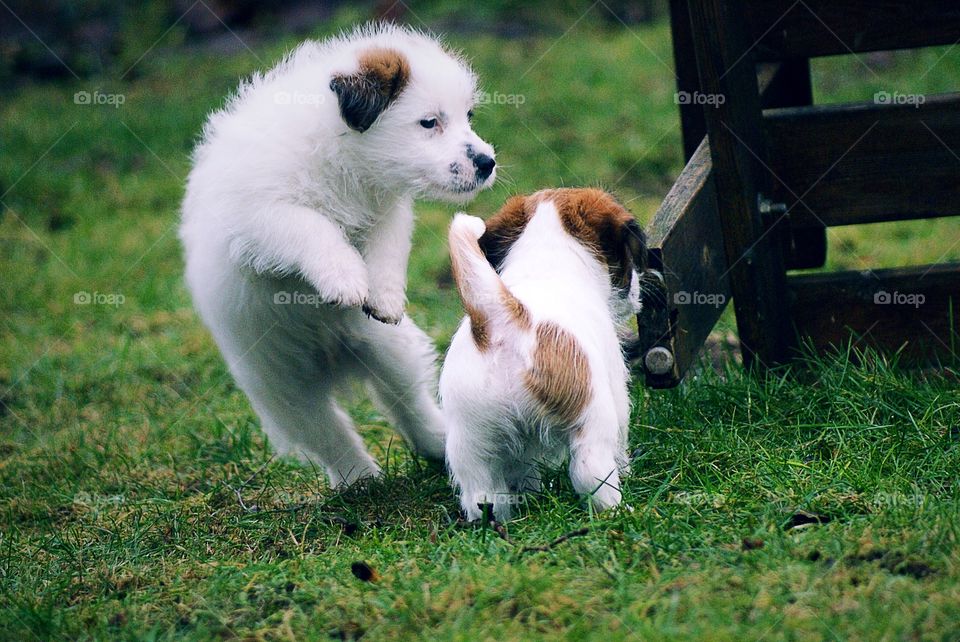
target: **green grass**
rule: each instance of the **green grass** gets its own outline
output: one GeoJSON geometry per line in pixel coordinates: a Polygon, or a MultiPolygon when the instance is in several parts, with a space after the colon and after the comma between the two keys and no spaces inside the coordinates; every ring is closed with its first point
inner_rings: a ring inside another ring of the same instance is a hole
{"type": "MultiPolygon", "coordinates": [[[[253,413],[191,309],[182,281],[175,224],[191,147],[205,117],[248,71],[276,60],[292,43],[288,39],[231,55],[157,48],[142,60],[127,83],[111,77],[59,85],[27,84],[0,103],[0,193],[4,193],[0,246],[0,636],[8,639],[333,638],[535,639],[544,638],[956,639],[960,634],[960,488],[960,387],[956,370],[908,372],[871,354],[827,358],[757,380],[735,369],[694,375],[677,391],[637,390],[630,444],[636,453],[624,486],[627,509],[591,516],[559,471],[547,471],[549,489],[526,504],[504,540],[495,531],[458,524],[455,498],[442,473],[411,458],[373,407],[360,398],[350,409],[374,453],[387,465],[387,478],[337,495],[317,471],[272,458],[253,413]],[[74,91],[99,89],[126,97],[121,108],[75,105],[74,91]],[[76,292],[123,295],[121,305],[75,305],[76,292]],[[583,527],[590,530],[545,552],[521,552],[583,527]],[[354,561],[366,561],[379,574],[376,582],[360,582],[350,571],[354,561]]],[[[666,27],[604,31],[588,18],[568,33],[509,40],[488,36],[450,37],[472,57],[489,91],[525,96],[522,106],[488,105],[475,118],[478,131],[497,145],[504,178],[466,209],[487,216],[511,193],[553,185],[601,184],[616,191],[647,220],[682,166],[666,27]]],[[[452,207],[428,203],[421,205],[410,283],[411,314],[445,349],[460,314],[443,241],[452,207]]],[[[957,223],[945,220],[837,231],[831,238],[831,268],[958,259],[957,223]]],[[[960,87],[960,48],[893,57],[878,81],[854,64],[829,59],[814,69],[819,100],[863,99],[883,87],[923,92],[960,87]],[[933,73],[918,78],[944,52],[933,73]]]]}

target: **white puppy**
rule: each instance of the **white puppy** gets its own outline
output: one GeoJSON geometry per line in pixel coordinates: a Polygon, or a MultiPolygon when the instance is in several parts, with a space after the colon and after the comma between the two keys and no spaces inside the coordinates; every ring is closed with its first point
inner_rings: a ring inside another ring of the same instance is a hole
{"type": "Polygon", "coordinates": [[[518,492],[539,489],[538,464],[557,465],[569,454],[569,473],[576,491],[590,496],[595,507],[602,510],[620,503],[619,471],[624,466],[629,416],[628,374],[617,333],[640,306],[638,273],[645,263],[645,236],[634,218],[611,195],[597,189],[554,189],[512,199],[485,224],[480,219],[458,213],[450,227],[449,239],[454,275],[467,315],[451,342],[440,378],[440,391],[447,430],[446,457],[468,520],[480,518],[483,504],[492,504],[496,519],[507,519],[518,492]]]}
{"type": "Polygon", "coordinates": [[[469,122],[476,92],[476,79],[464,61],[427,36],[399,27],[378,25],[329,41],[304,43],[273,70],[242,85],[225,107],[211,116],[195,154],[185,196],[180,234],[186,252],[186,279],[198,311],[218,343],[239,386],[248,395],[275,449],[324,465],[333,484],[345,484],[380,471],[333,395],[348,378],[366,380],[376,401],[416,452],[434,458],[442,458],[444,429],[435,400],[435,355],[431,340],[404,315],[406,274],[413,224],[412,199],[425,196],[463,202],[495,180],[493,148],[474,133],[469,122]]]}

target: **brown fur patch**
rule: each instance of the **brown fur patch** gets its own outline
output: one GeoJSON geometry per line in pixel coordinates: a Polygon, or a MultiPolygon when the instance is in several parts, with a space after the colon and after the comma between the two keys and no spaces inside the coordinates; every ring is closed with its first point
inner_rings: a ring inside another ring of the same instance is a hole
{"type": "Polygon", "coordinates": [[[522,330],[526,330],[530,328],[530,316],[526,306],[501,283],[501,301],[514,323],[522,330]]]}
{"type": "Polygon", "coordinates": [[[407,58],[399,51],[393,49],[376,47],[364,51],[359,58],[360,70],[376,78],[381,86],[390,88],[390,93],[394,95],[400,92],[409,80],[410,68],[407,58]]]}
{"type": "Polygon", "coordinates": [[[498,212],[485,222],[486,230],[479,240],[480,247],[487,259],[495,268],[499,268],[513,244],[522,233],[533,212],[527,208],[528,197],[520,195],[509,198],[498,212]]]}
{"type": "Polygon", "coordinates": [[[533,366],[525,375],[525,386],[547,416],[556,421],[571,424],[576,421],[591,398],[590,367],[585,354],[574,336],[556,324],[549,322],[541,322],[536,325],[536,346],[533,357],[533,366]]]}
{"type": "Polygon", "coordinates": [[[357,72],[348,75],[340,74],[333,76],[329,86],[337,95],[342,117],[349,127],[360,132],[366,131],[376,119],[399,95],[408,83],[410,75],[409,61],[402,53],[393,49],[375,47],[363,51],[359,58],[359,68],[357,72]]]}
{"type": "Polygon", "coordinates": [[[629,287],[632,269],[640,271],[646,266],[646,252],[645,235],[631,213],[627,210],[610,194],[602,190],[593,188],[568,188],[562,189],[545,190],[534,195],[537,200],[550,200],[555,203],[565,230],[594,252],[608,266],[613,284],[620,288],[629,287]]]}
{"type": "Polygon", "coordinates": [[[489,319],[482,315],[472,314],[468,312],[471,324],[471,334],[475,344],[482,353],[489,347],[489,319]]]}
{"type": "Polygon", "coordinates": [[[509,199],[497,213],[486,221],[486,231],[479,241],[483,253],[495,268],[499,268],[513,244],[522,233],[538,205],[545,200],[554,201],[566,231],[592,250],[609,269],[615,287],[624,288],[629,286],[632,270],[642,271],[646,266],[646,240],[642,229],[631,213],[609,193],[595,188],[559,188],[542,190],[530,196],[515,196],[509,199]]]}

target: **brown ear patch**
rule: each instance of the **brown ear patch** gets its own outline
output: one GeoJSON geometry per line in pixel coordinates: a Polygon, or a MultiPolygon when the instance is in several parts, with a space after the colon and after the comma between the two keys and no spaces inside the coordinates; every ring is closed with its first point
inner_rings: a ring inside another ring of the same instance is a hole
{"type": "Polygon", "coordinates": [[[359,58],[359,68],[357,72],[348,75],[342,74],[334,75],[330,83],[330,89],[336,93],[342,118],[350,128],[360,132],[366,131],[376,119],[399,95],[409,81],[410,73],[409,60],[401,53],[393,49],[375,47],[363,51],[359,58]]]}
{"type": "Polygon", "coordinates": [[[481,249],[489,262],[498,270],[513,243],[519,238],[530,218],[531,214],[527,205],[527,197],[521,195],[509,198],[499,211],[486,221],[486,231],[478,241],[481,249]]]}
{"type": "Polygon", "coordinates": [[[586,355],[574,336],[553,322],[541,322],[536,325],[536,345],[533,356],[533,365],[524,378],[525,386],[545,414],[555,421],[571,425],[578,419],[592,396],[589,365],[586,355]]]}
{"type": "Polygon", "coordinates": [[[632,269],[642,270],[646,260],[645,236],[640,226],[631,213],[610,194],[602,190],[593,188],[571,188],[550,190],[537,194],[542,198],[548,199],[554,202],[566,231],[596,253],[609,269],[612,282],[618,288],[629,287],[632,269]]]}
{"type": "Polygon", "coordinates": [[[620,287],[629,287],[630,273],[630,267],[639,274],[648,268],[648,262],[646,236],[638,221],[633,219],[626,224],[623,231],[624,239],[623,247],[625,252],[621,265],[625,272],[624,277],[627,281],[620,287]]]}

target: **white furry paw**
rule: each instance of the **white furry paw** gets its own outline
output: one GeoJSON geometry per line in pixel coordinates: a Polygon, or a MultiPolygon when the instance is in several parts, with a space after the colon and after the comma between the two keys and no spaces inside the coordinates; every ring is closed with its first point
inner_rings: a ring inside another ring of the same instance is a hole
{"type": "Polygon", "coordinates": [[[590,495],[590,500],[594,508],[598,513],[614,507],[620,504],[622,498],[620,488],[609,485],[605,483],[590,495]]]}
{"type": "Polygon", "coordinates": [[[357,265],[357,269],[352,269],[348,266],[337,270],[308,276],[308,281],[317,291],[323,301],[332,305],[347,308],[356,308],[364,304],[368,297],[369,287],[366,271],[357,265]]]}
{"type": "Polygon", "coordinates": [[[366,462],[361,461],[351,465],[340,465],[328,468],[328,475],[332,485],[336,488],[346,488],[363,479],[379,477],[382,475],[382,471],[376,463],[372,461],[366,462]]]}
{"type": "Polygon", "coordinates": [[[386,292],[371,292],[368,298],[363,305],[363,311],[369,316],[385,324],[396,325],[400,323],[404,316],[406,300],[403,290],[399,290],[399,294],[393,292],[389,294],[386,292]]]}

